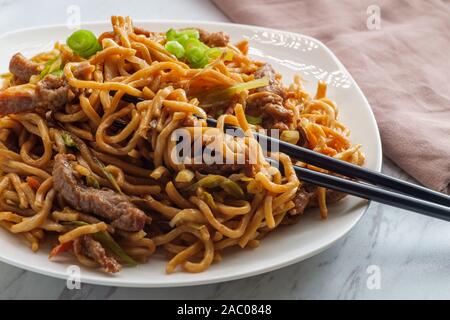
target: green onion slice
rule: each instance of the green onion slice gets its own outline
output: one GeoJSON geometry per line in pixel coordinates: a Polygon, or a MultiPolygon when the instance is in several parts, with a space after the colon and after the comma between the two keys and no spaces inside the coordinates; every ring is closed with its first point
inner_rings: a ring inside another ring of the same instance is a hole
{"type": "Polygon", "coordinates": [[[184,34],[191,38],[199,39],[200,35],[198,30],[196,29],[186,29],[179,32],[180,34],[184,34]]]}
{"type": "Polygon", "coordinates": [[[235,182],[228,178],[222,176],[216,175],[208,175],[201,179],[187,188],[187,191],[195,191],[198,187],[211,188],[215,188],[219,187],[223,189],[226,193],[237,199],[244,199],[245,197],[244,193],[241,187],[235,182]]]}
{"type": "Polygon", "coordinates": [[[48,74],[52,74],[56,75],[58,74],[54,74],[58,71],[61,71],[62,61],[61,56],[58,56],[46,62],[44,69],[41,71],[40,76],[41,79],[45,77],[48,74]]]}
{"type": "MultiPolygon", "coordinates": [[[[223,52],[217,48],[210,48],[205,44],[199,40],[200,34],[197,29],[187,29],[179,31],[170,28],[166,33],[167,42],[165,46],[166,50],[168,51],[179,59],[185,58],[192,68],[203,68],[212,61],[220,57],[223,52]]],[[[230,60],[230,56],[227,51],[227,55],[223,57],[228,61],[230,60]]]]}
{"type": "Polygon", "coordinates": [[[253,125],[258,125],[262,124],[262,117],[260,116],[256,116],[258,117],[251,116],[246,114],[245,116],[247,120],[247,122],[253,125]]]}
{"type": "Polygon", "coordinates": [[[62,140],[63,140],[65,145],[68,147],[78,148],[77,144],[75,142],[70,134],[66,132],[62,132],[61,135],[62,140]]]}
{"type": "MultiPolygon", "coordinates": [[[[92,235],[95,240],[99,242],[117,256],[121,262],[126,264],[129,266],[136,266],[137,262],[126,253],[120,246],[112,237],[108,232],[104,231],[100,231],[92,235]]],[[[82,226],[88,225],[90,224],[83,221],[71,221],[63,224],[69,225],[82,226]]]]}
{"type": "Polygon", "coordinates": [[[191,64],[198,64],[203,60],[205,56],[205,52],[199,47],[192,47],[186,50],[186,57],[191,64]]]}
{"type": "Polygon", "coordinates": [[[168,41],[165,46],[166,50],[173,54],[175,57],[179,59],[184,57],[185,53],[185,50],[183,46],[177,41],[171,40],[173,41],[168,41]]]}
{"type": "Polygon", "coordinates": [[[113,175],[107,170],[105,165],[96,157],[93,157],[94,160],[101,169],[104,175],[108,180],[116,191],[121,194],[123,194],[122,193],[121,189],[113,175]]]}
{"type": "Polygon", "coordinates": [[[67,44],[74,52],[76,54],[84,58],[87,58],[93,55],[98,51],[102,50],[102,47],[98,41],[97,37],[89,30],[78,30],[73,33],[67,40],[67,44]]]}
{"type": "Polygon", "coordinates": [[[166,37],[168,41],[176,40],[174,39],[176,38],[178,34],[177,31],[171,28],[172,29],[169,29],[166,33],[166,37]]]}
{"type": "Polygon", "coordinates": [[[202,107],[207,107],[217,101],[222,101],[228,99],[241,92],[262,87],[269,85],[269,77],[264,77],[262,78],[253,80],[246,82],[236,84],[227,88],[214,89],[202,95],[199,99],[201,102],[202,107]]]}

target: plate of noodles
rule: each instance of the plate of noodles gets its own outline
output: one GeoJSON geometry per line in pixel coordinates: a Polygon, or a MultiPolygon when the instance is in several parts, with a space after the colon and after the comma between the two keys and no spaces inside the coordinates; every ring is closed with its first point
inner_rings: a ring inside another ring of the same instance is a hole
{"type": "Polygon", "coordinates": [[[271,271],[305,259],[324,250],[346,234],[358,221],[368,207],[367,201],[305,183],[292,170],[293,165],[322,170],[260,145],[251,134],[252,130],[261,130],[282,140],[378,171],[381,167],[382,152],[377,124],[367,100],[351,76],[330,50],[317,40],[298,34],[244,25],[191,21],[171,21],[133,22],[130,18],[113,16],[111,22],[83,24],[80,30],[71,30],[64,26],[51,26],[19,30],[1,36],[0,71],[0,260],[27,270],[66,279],[79,267],[82,282],[106,285],[137,287],[163,287],[193,285],[232,280],[271,271]],[[242,135],[233,135],[224,130],[226,125],[240,126],[242,135]],[[207,126],[207,117],[217,119],[215,126],[207,126]],[[275,159],[280,166],[273,166],[269,158],[275,159]]]}

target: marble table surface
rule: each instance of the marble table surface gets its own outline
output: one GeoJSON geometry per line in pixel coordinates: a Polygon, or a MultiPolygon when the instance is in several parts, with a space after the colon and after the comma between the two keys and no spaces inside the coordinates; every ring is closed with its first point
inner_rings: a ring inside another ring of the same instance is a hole
{"type": "MultiPolygon", "coordinates": [[[[450,224],[445,222],[386,206],[372,203],[366,214],[351,232],[329,249],[307,260],[285,268],[262,275],[225,283],[183,288],[145,289],[117,288],[83,284],[80,290],[67,290],[65,281],[25,271],[0,262],[0,299],[211,299],[422,299],[450,299],[450,247],[450,224]]],[[[19,28],[60,23],[65,23],[69,16],[67,9],[76,2],[83,21],[107,20],[111,14],[131,15],[134,19],[181,19],[227,21],[226,17],[212,4],[205,0],[146,1],[96,0],[60,1],[0,0],[0,34],[19,28]]],[[[409,177],[388,159],[384,159],[383,172],[412,181],[409,177]]]]}

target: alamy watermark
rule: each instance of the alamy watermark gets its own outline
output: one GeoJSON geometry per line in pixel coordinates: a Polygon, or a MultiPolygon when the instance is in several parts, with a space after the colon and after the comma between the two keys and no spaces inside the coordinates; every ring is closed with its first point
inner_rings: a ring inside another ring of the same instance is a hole
{"type": "Polygon", "coordinates": [[[368,30],[380,30],[381,28],[381,8],[377,5],[371,5],[367,7],[366,12],[367,16],[366,25],[368,30]]]}
{"type": "Polygon", "coordinates": [[[381,269],[379,266],[375,265],[371,265],[367,267],[366,272],[369,276],[368,276],[366,281],[366,285],[369,290],[377,290],[381,289],[381,269]]]}
{"type": "Polygon", "coordinates": [[[81,269],[79,266],[75,265],[71,265],[67,267],[66,272],[67,276],[66,285],[67,289],[72,290],[80,290],[81,288],[81,269]]]}
{"type": "Polygon", "coordinates": [[[67,7],[66,13],[68,16],[66,21],[66,25],[68,29],[72,30],[76,30],[80,29],[81,25],[81,8],[77,5],[71,5],[67,7]]]}

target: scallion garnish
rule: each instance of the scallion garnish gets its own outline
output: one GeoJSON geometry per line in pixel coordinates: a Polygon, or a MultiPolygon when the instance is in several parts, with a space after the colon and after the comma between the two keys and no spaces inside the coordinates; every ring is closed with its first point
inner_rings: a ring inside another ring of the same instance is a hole
{"type": "Polygon", "coordinates": [[[245,115],[247,122],[253,125],[258,125],[262,124],[262,117],[260,116],[256,116],[256,117],[248,115],[245,115]]]}
{"type": "Polygon", "coordinates": [[[74,52],[76,54],[84,58],[87,58],[93,55],[98,51],[102,50],[102,47],[98,41],[97,37],[89,30],[78,30],[73,33],[67,40],[67,44],[74,52]]]}
{"type": "Polygon", "coordinates": [[[45,77],[48,74],[58,75],[54,73],[61,70],[62,62],[61,56],[58,56],[46,62],[44,69],[41,71],[40,76],[41,79],[45,77]]]}
{"type": "MultiPolygon", "coordinates": [[[[165,46],[166,50],[173,54],[176,58],[185,60],[194,68],[203,68],[212,61],[220,57],[223,51],[218,48],[211,48],[199,40],[200,34],[197,29],[188,29],[177,31],[173,29],[169,29],[166,33],[167,42],[165,46]]],[[[224,58],[227,62],[231,57],[228,50],[224,58]]]]}
{"type": "Polygon", "coordinates": [[[71,147],[79,149],[77,145],[70,134],[66,132],[62,132],[61,135],[61,137],[64,143],[67,147],[71,147]]]}
{"type": "Polygon", "coordinates": [[[179,59],[183,58],[185,54],[185,50],[183,46],[178,42],[173,40],[169,41],[168,41],[165,46],[166,50],[173,54],[175,56],[179,59]]]}

